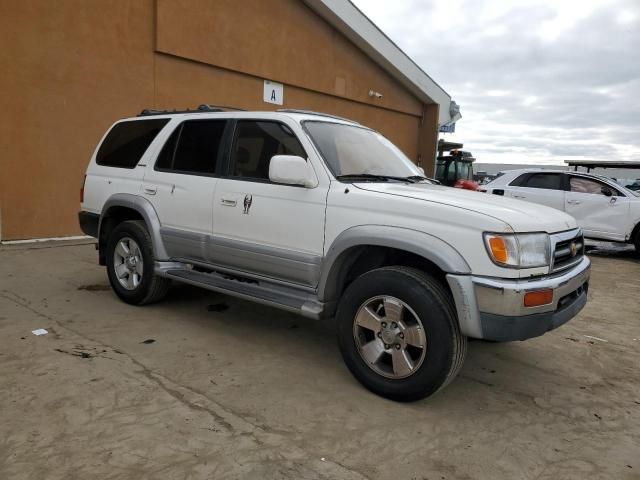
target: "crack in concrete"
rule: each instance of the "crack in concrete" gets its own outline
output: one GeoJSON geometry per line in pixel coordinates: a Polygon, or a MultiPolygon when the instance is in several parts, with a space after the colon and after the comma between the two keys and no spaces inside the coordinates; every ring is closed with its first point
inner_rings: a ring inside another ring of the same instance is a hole
{"type": "MultiPolygon", "coordinates": [[[[283,434],[270,432],[267,428],[253,424],[239,415],[229,410],[202,393],[180,384],[161,374],[155,372],[126,352],[89,336],[62,323],[57,319],[34,308],[29,300],[9,290],[1,290],[0,296],[11,302],[28,310],[38,316],[56,324],[60,328],[68,331],[99,346],[108,348],[126,357],[134,365],[140,369],[133,372],[140,374],[152,382],[177,401],[192,410],[205,413],[209,415],[232,435],[250,436],[258,446],[267,448],[276,447],[280,448],[284,442],[283,434]]],[[[289,452],[281,451],[282,457],[298,465],[300,457],[306,457],[315,464],[313,471],[324,477],[324,473],[318,471],[328,469],[330,476],[324,478],[339,478],[334,475],[339,472],[343,478],[348,478],[368,479],[365,475],[336,461],[324,460],[320,463],[313,461],[314,457],[304,450],[296,446],[288,446],[289,452]]]]}

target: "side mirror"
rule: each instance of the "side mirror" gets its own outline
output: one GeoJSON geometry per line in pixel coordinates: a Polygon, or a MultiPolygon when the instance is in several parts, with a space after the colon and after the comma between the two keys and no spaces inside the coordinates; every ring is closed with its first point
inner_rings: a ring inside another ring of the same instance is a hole
{"type": "Polygon", "coordinates": [[[601,193],[606,196],[609,197],[610,197],[614,194],[613,193],[608,187],[602,187],[601,189],[601,193]]]}
{"type": "Polygon", "coordinates": [[[291,155],[276,155],[271,158],[269,169],[269,179],[275,183],[290,185],[299,185],[308,188],[313,188],[318,185],[318,181],[314,171],[309,162],[302,157],[291,155]]]}

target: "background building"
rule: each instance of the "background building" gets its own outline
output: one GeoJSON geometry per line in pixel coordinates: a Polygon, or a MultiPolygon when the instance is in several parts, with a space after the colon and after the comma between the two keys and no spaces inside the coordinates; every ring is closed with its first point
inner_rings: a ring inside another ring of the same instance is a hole
{"type": "Polygon", "coordinates": [[[204,103],[251,109],[299,108],[328,112],[353,119],[381,131],[428,172],[432,173],[439,125],[450,122],[451,97],[426,74],[347,0],[114,0],[107,2],[81,0],[0,2],[0,88],[3,111],[0,121],[0,240],[79,235],[76,216],[79,205],[79,190],[88,160],[105,130],[117,119],[139,113],[143,108],[182,109],[204,103]],[[266,88],[275,87],[276,99],[264,97],[266,88]]]}

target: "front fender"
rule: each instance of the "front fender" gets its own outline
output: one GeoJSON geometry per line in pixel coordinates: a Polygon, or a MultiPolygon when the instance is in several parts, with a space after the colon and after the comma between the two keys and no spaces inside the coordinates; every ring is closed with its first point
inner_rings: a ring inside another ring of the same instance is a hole
{"type": "Polygon", "coordinates": [[[439,267],[444,273],[470,274],[471,270],[468,264],[456,249],[444,240],[429,234],[415,230],[404,228],[380,225],[364,225],[349,228],[338,235],[329,248],[323,260],[320,281],[318,287],[318,296],[321,301],[327,302],[336,300],[338,279],[342,267],[349,257],[349,249],[359,246],[382,246],[410,252],[420,256],[430,261],[439,267]]]}

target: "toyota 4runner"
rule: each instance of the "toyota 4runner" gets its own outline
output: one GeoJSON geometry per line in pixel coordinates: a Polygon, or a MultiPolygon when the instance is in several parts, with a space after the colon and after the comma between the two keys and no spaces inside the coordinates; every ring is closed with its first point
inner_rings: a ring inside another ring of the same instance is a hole
{"type": "Polygon", "coordinates": [[[161,300],[174,280],[295,312],[314,319],[336,318],[338,342],[345,361],[354,376],[371,391],[396,400],[415,400],[435,393],[454,378],[464,362],[468,337],[497,341],[522,340],[540,335],[572,319],[586,304],[590,269],[581,231],[573,218],[552,208],[441,186],[430,181],[398,148],[377,132],[349,120],[307,111],[233,112],[202,105],[197,111],[176,112],[144,111],[138,116],[116,122],[103,137],[90,161],[83,186],[79,221],[84,232],[98,239],[99,264],[105,265],[111,286],[121,300],[137,306],[161,300]]]}

